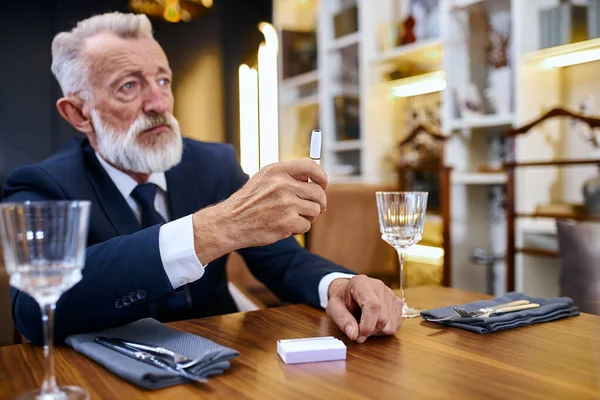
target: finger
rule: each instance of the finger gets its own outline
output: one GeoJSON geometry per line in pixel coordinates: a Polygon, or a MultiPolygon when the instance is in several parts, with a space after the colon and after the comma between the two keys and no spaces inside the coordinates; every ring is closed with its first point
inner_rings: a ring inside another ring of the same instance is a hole
{"type": "Polygon", "coordinates": [[[310,183],[295,181],[292,183],[294,192],[299,198],[312,201],[318,203],[320,206],[321,212],[325,211],[327,207],[327,200],[325,192],[322,187],[314,183],[310,183]]]}
{"type": "Polygon", "coordinates": [[[376,331],[376,327],[381,313],[381,302],[367,282],[361,280],[353,285],[350,290],[352,296],[361,308],[361,318],[359,326],[360,333],[357,342],[362,343],[376,331]]]}
{"type": "Polygon", "coordinates": [[[306,159],[293,160],[277,164],[276,168],[280,171],[285,172],[296,180],[305,181],[309,178],[324,189],[326,189],[328,180],[327,175],[320,165],[319,165],[310,159],[306,158],[306,159]]]}
{"type": "Polygon", "coordinates": [[[297,199],[298,204],[297,206],[299,215],[305,218],[312,223],[321,213],[321,207],[318,203],[311,201],[301,199],[297,199]]]}
{"type": "Polygon", "coordinates": [[[381,329],[380,334],[383,335],[391,335],[395,334],[398,330],[401,324],[402,320],[402,300],[391,291],[391,296],[387,302],[388,314],[388,323],[381,329]]]}
{"type": "Polygon", "coordinates": [[[338,327],[346,334],[349,339],[356,340],[359,332],[357,321],[340,298],[338,297],[332,297],[329,301],[327,307],[326,312],[338,327]]]}
{"type": "Polygon", "coordinates": [[[296,214],[294,222],[293,222],[291,235],[296,235],[303,234],[309,231],[312,226],[311,222],[309,220],[298,214],[296,214]]]}

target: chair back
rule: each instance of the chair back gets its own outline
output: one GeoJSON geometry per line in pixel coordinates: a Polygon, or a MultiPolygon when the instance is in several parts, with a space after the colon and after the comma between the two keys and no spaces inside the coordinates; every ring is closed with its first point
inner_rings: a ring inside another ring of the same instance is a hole
{"type": "Polygon", "coordinates": [[[558,220],[557,225],[561,267],[560,274],[560,295],[570,297],[574,300],[575,305],[583,312],[600,315],[600,262],[600,223],[588,223],[563,220],[558,220]]]}
{"type": "Polygon", "coordinates": [[[307,244],[310,251],[356,272],[380,279],[389,285],[397,286],[398,278],[397,256],[394,249],[382,240],[379,226],[375,191],[394,189],[367,185],[329,185],[327,192],[328,206],[326,212],[317,218],[308,234],[307,244]]]}

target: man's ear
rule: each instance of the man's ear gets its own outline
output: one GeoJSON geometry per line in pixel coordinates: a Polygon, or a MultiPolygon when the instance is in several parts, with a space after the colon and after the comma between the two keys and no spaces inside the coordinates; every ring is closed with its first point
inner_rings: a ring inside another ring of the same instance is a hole
{"type": "Polygon", "coordinates": [[[85,115],[83,111],[83,102],[78,96],[67,96],[69,97],[64,97],[58,100],[56,104],[58,111],[63,118],[79,131],[87,135],[88,136],[96,134],[90,117],[85,115]]]}

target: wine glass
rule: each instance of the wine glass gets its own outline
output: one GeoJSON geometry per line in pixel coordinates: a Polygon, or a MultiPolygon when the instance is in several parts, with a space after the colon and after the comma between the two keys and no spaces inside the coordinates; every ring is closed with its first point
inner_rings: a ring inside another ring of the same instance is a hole
{"type": "Polygon", "coordinates": [[[411,318],[419,316],[421,310],[409,307],[405,300],[404,265],[405,254],[408,248],[421,240],[424,225],[428,194],[427,192],[376,192],[380,230],[382,235],[382,239],[395,248],[398,254],[399,260],[399,285],[403,303],[402,318],[411,318]]]}
{"type": "Polygon", "coordinates": [[[11,286],[25,292],[37,301],[41,310],[44,340],[45,373],[42,388],[25,394],[18,399],[38,399],[51,400],[90,399],[87,390],[74,386],[58,386],[55,377],[53,354],[53,314],[56,303],[63,293],[80,281],[82,276],[81,271],[84,265],[89,219],[90,201],[41,201],[39,202],[9,203],[0,204],[0,233],[4,249],[4,256],[11,286]]]}

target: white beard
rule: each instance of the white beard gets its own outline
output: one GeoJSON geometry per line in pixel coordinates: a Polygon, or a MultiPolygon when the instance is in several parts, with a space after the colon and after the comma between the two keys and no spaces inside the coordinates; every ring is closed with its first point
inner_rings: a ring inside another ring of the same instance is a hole
{"type": "Polygon", "coordinates": [[[165,172],[179,163],[182,156],[182,139],[177,119],[169,113],[152,117],[145,115],[138,117],[132,124],[126,133],[117,131],[104,124],[96,110],[92,108],[90,112],[97,137],[98,153],[106,160],[117,168],[131,172],[147,174],[158,172],[165,172]],[[136,141],[138,137],[144,131],[162,124],[169,124],[171,131],[168,136],[164,133],[157,137],[155,142],[151,148],[147,148],[136,141]]]}

